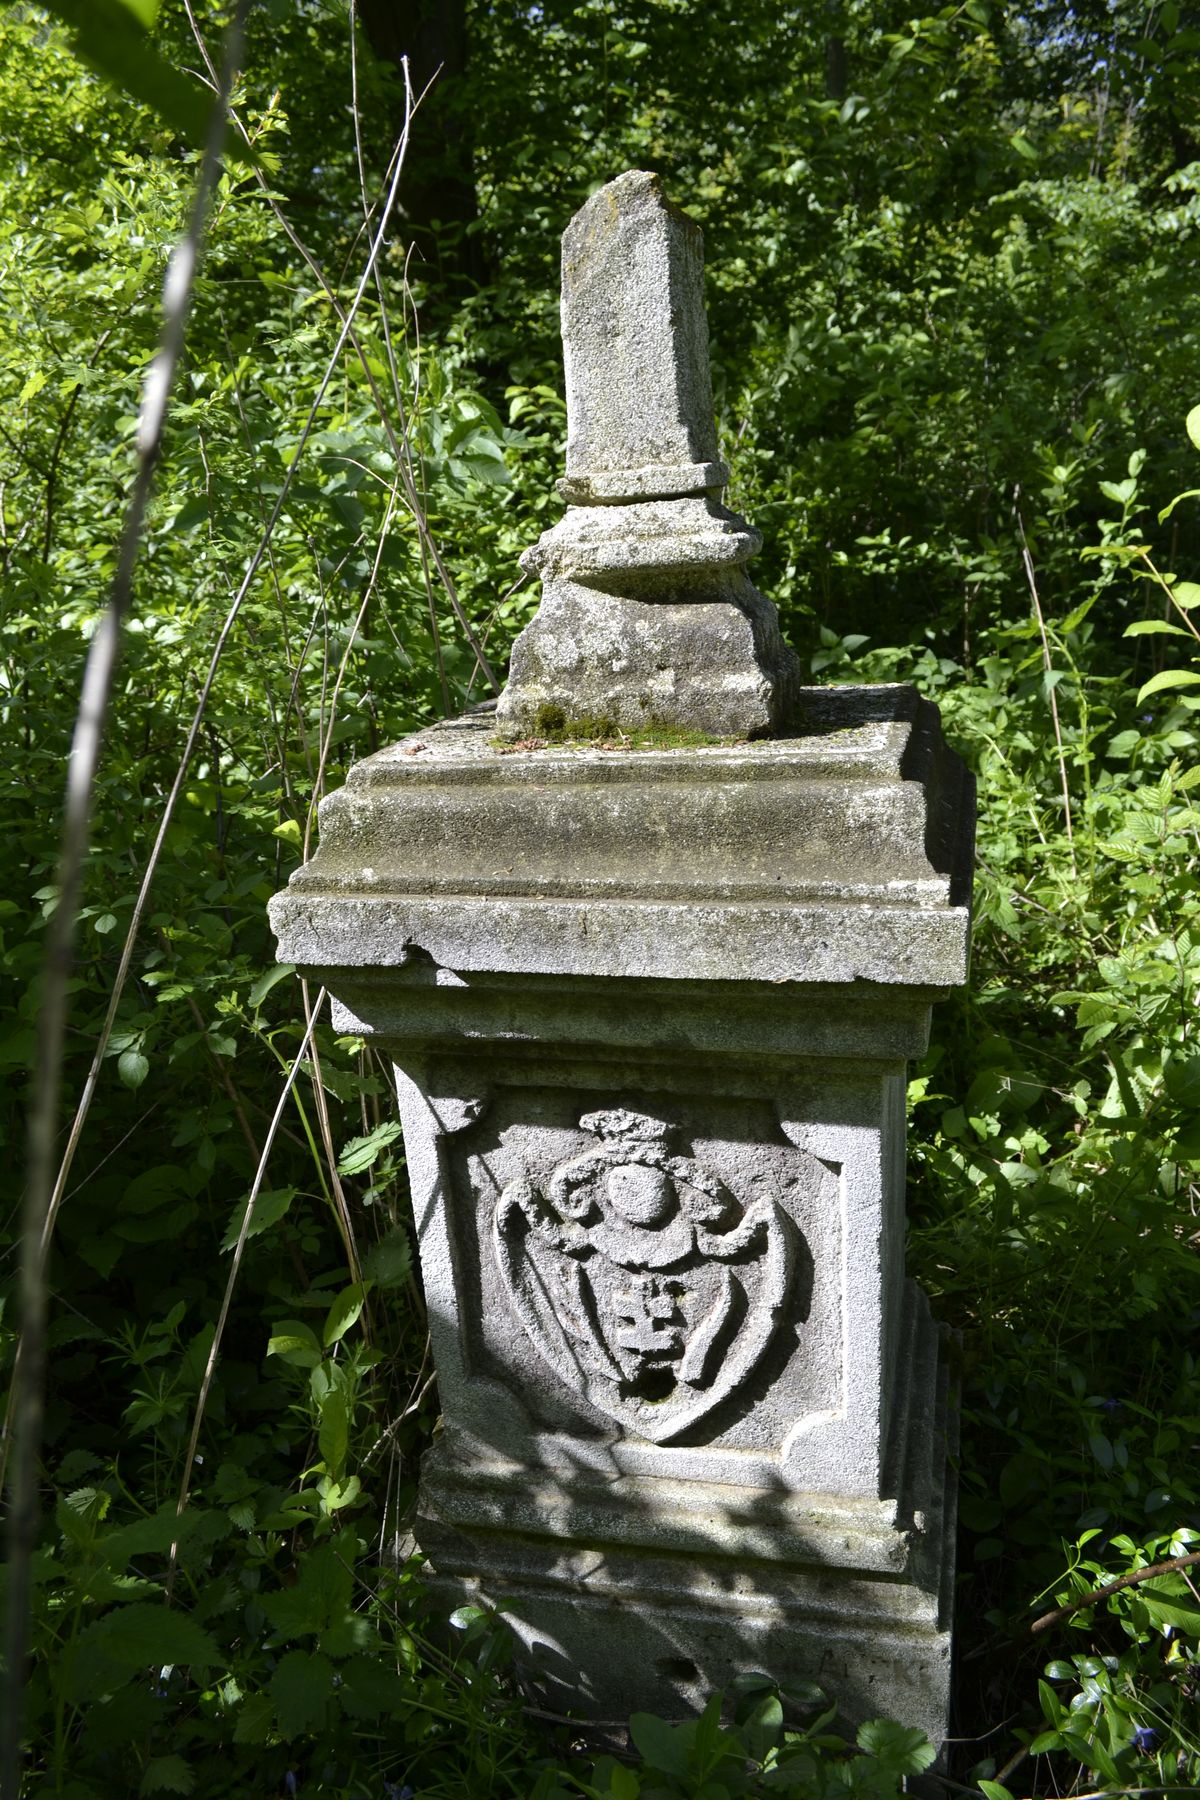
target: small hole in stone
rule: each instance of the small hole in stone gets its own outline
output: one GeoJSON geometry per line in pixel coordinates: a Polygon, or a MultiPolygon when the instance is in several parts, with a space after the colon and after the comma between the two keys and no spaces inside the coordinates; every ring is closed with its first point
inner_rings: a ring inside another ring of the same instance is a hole
{"type": "Polygon", "coordinates": [[[698,1676],[697,1666],[690,1659],[679,1657],[665,1657],[656,1662],[655,1667],[658,1674],[670,1680],[688,1682],[696,1680],[698,1676]]]}
{"type": "Polygon", "coordinates": [[[667,1399],[675,1392],[676,1382],[674,1374],[670,1367],[650,1365],[642,1370],[628,1386],[626,1391],[635,1398],[650,1402],[659,1402],[667,1399]]]}

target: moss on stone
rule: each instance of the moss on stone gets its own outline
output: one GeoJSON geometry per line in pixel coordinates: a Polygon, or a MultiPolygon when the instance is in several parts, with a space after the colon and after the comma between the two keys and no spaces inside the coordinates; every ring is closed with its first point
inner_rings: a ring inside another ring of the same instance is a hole
{"type": "Polygon", "coordinates": [[[539,707],[524,734],[516,741],[500,738],[493,741],[499,750],[567,746],[616,750],[680,749],[733,744],[745,741],[742,737],[719,736],[652,718],[642,725],[623,728],[608,715],[569,716],[559,704],[547,703],[539,707]]]}

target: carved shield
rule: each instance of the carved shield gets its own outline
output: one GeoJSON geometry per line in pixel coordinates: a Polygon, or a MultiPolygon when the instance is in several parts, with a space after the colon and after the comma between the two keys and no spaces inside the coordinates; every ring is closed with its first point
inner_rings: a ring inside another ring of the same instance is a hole
{"type": "Polygon", "coordinates": [[[558,1166],[541,1189],[526,1179],[513,1182],[502,1193],[493,1216],[497,1264],[514,1310],[535,1346],[565,1384],[631,1432],[660,1444],[689,1430],[736,1390],[760,1359],[772,1337],[792,1279],[794,1230],[775,1198],[764,1194],[738,1196],[694,1159],[672,1153],[670,1126],[642,1114],[615,1110],[583,1116],[580,1126],[598,1136],[596,1147],[558,1166]]]}

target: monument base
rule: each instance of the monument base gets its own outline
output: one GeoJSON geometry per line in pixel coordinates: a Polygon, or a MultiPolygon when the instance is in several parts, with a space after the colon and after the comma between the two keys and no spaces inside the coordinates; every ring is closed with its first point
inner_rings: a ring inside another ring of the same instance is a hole
{"type": "Polygon", "coordinates": [[[416,1535],[431,1559],[424,1580],[437,1612],[478,1604],[502,1616],[514,1635],[521,1678],[547,1708],[602,1722],[623,1721],[640,1709],[668,1718],[691,1716],[739,1675],[767,1672],[784,1684],[813,1681],[835,1700],[847,1726],[887,1717],[924,1730],[936,1746],[946,1735],[949,1710],[954,1553],[956,1409],[950,1400],[947,1361],[923,1294],[906,1284],[897,1415],[889,1449],[887,1486],[897,1497],[874,1502],[834,1496],[614,1474],[583,1466],[560,1470],[488,1463],[484,1445],[448,1438],[423,1458],[416,1535]]]}
{"type": "Polygon", "coordinates": [[[639,752],[503,745],[482,717],[429,730],[366,761],[321,809],[321,850],[272,906],[283,953],[332,990],[336,1029],[361,1035],[395,1064],[418,1246],[446,1429],[423,1461],[417,1534],[440,1608],[482,1600],[513,1621],[527,1678],[553,1710],[612,1720],[634,1709],[680,1717],[743,1671],[820,1684],[850,1723],[890,1715],[941,1740],[946,1730],[953,1491],[947,1484],[947,1387],[927,1306],[903,1276],[905,1068],[925,1051],[931,1002],[965,978],[971,848],[970,778],[941,741],[936,712],[909,687],[805,692],[795,738],[639,752]]]}

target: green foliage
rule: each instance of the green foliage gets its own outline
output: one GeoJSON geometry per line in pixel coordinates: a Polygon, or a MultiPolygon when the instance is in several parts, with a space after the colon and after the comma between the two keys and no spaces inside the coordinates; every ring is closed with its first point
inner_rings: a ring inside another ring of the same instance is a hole
{"type": "MultiPolygon", "coordinates": [[[[525,1715],[499,1622],[464,1607],[447,1653],[400,1537],[436,1408],[388,1070],[319,1019],[264,1172],[260,1150],[315,999],[274,966],[263,906],[311,844],[317,804],[354,759],[486,692],[464,619],[496,666],[535,603],[516,558],[551,520],[564,426],[556,335],[557,237],[574,206],[622,166],[654,166],[705,227],[719,423],[742,505],[767,538],[758,574],[818,680],[911,679],[938,702],[980,785],[973,989],[938,1009],[932,1051],[911,1082],[910,1263],[962,1340],[960,1671],[957,1780],[983,1796],[1200,1785],[1195,1570],[1152,1575],[1029,1636],[1031,1618],[1200,1543],[1197,1244],[1200,920],[1196,751],[1200,411],[1196,399],[1198,164],[1190,117],[1198,35],[1184,9],[958,7],[903,21],[878,7],[697,9],[658,0],[468,10],[473,52],[457,103],[473,120],[480,222],[496,282],[453,303],[396,234],[310,421],[364,256],[344,9],[310,0],[254,9],[237,112],[255,149],[222,177],[150,522],[99,785],[73,999],[68,1098],[83,1088],[145,865],[221,625],[285,485],[291,486],[218,665],[55,1233],[43,1529],[36,1564],[27,1793],[564,1796],[894,1795],[929,1767],[931,1749],[900,1720],[845,1731],[815,1691],[779,1695],[754,1681],[686,1724],[636,1715],[629,1757],[597,1756],[525,1715]]],[[[63,775],[83,660],[113,571],[166,258],[189,208],[196,127],[171,101],[201,62],[181,6],[109,6],[57,8],[116,87],[84,70],[50,18],[24,3],[0,9],[0,665],[8,880],[0,904],[4,1150],[19,1165],[63,775]]],[[[358,93],[367,203],[380,196],[395,83],[360,47],[358,93]]],[[[221,8],[198,10],[214,52],[221,8]]]]}

